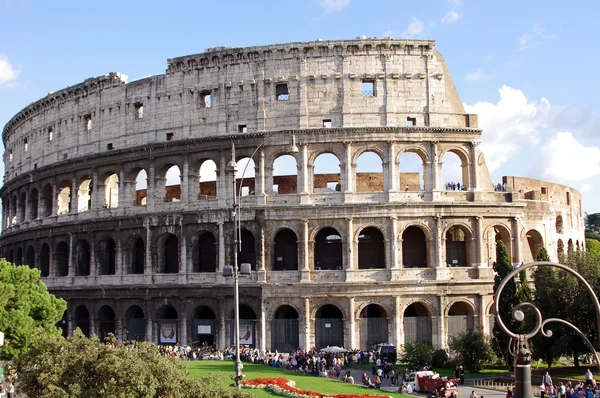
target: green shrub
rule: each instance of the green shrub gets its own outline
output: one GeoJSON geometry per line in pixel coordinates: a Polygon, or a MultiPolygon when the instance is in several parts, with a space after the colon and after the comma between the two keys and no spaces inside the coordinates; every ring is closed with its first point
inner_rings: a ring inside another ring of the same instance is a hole
{"type": "Polygon", "coordinates": [[[431,363],[434,349],[430,344],[415,342],[406,342],[404,345],[404,356],[402,357],[402,361],[412,364],[416,367],[420,368],[431,363]]]}
{"type": "Polygon", "coordinates": [[[431,365],[435,368],[439,368],[444,367],[447,365],[449,358],[448,353],[443,349],[438,349],[433,352],[433,354],[431,360],[431,365]]]}

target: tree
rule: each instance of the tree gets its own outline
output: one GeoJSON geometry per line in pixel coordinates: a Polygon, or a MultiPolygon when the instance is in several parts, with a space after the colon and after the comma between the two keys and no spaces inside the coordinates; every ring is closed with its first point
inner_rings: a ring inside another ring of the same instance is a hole
{"type": "MultiPolygon", "coordinates": [[[[515,304],[519,302],[517,285],[514,279],[508,281],[504,288],[500,297],[499,308],[499,314],[495,314],[498,317],[502,316],[502,320],[508,329],[515,330],[516,325],[512,317],[512,311],[515,304]]],[[[494,287],[494,293],[496,292],[503,279],[514,269],[511,263],[506,247],[500,239],[497,243],[496,256],[497,260],[492,264],[495,272],[494,287]]],[[[507,364],[511,362],[508,348],[509,338],[500,328],[496,322],[493,328],[493,346],[497,355],[505,360],[507,364]]]]}
{"type": "Polygon", "coordinates": [[[481,332],[477,331],[471,331],[467,330],[453,336],[450,340],[449,347],[452,352],[456,354],[469,372],[478,372],[482,369],[482,365],[486,362],[493,360],[495,356],[490,342],[486,336],[481,332]]]}
{"type": "Polygon", "coordinates": [[[429,344],[408,341],[404,345],[404,355],[402,359],[404,362],[412,364],[416,367],[419,368],[431,363],[432,357],[434,352],[434,348],[429,344]]]}
{"type": "Polygon", "coordinates": [[[586,251],[593,254],[600,256],[600,241],[595,239],[586,239],[586,251]]]}
{"type": "Polygon", "coordinates": [[[20,387],[27,396],[56,398],[68,396],[73,398],[96,397],[125,397],[226,398],[251,397],[250,394],[220,385],[218,380],[207,378],[200,380],[190,378],[181,360],[174,358],[160,356],[156,346],[146,342],[133,342],[127,346],[112,342],[103,343],[96,337],[88,339],[77,328],[72,337],[66,338],[54,335],[42,335],[35,339],[27,350],[17,361],[17,367],[20,387]]]}
{"type": "Polygon", "coordinates": [[[596,213],[590,214],[585,213],[584,219],[585,221],[585,234],[586,238],[600,240],[600,213],[596,213]]]}
{"type": "Polygon", "coordinates": [[[5,344],[0,350],[0,354],[3,358],[10,359],[18,357],[28,346],[33,336],[43,333],[58,335],[62,332],[55,325],[62,318],[67,306],[65,301],[49,293],[44,283],[40,282],[40,270],[32,269],[27,266],[18,266],[9,262],[4,259],[0,259],[0,330],[5,333],[5,344]]]}

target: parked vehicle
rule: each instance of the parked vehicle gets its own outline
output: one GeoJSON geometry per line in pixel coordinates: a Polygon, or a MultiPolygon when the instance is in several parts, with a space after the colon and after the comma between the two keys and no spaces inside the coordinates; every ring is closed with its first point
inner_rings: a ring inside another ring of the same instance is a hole
{"type": "Polygon", "coordinates": [[[396,347],[392,344],[386,343],[381,343],[376,346],[375,353],[375,357],[380,359],[388,363],[395,364],[397,357],[396,347]]]}
{"type": "Polygon", "coordinates": [[[453,393],[458,396],[458,386],[459,379],[456,378],[442,377],[439,374],[432,371],[419,371],[410,373],[409,378],[405,382],[411,385],[414,392],[430,393],[440,397],[450,397],[453,393]]]}

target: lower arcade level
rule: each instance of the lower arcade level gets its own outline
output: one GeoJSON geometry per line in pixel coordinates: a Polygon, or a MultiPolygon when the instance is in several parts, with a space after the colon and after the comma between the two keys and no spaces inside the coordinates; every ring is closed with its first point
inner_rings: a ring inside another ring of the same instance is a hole
{"type": "MultiPolygon", "coordinates": [[[[372,349],[376,344],[388,342],[399,346],[409,341],[428,343],[436,347],[447,347],[451,337],[465,330],[479,330],[489,334],[492,326],[493,281],[473,284],[416,284],[321,284],[309,287],[296,285],[253,285],[240,287],[240,343],[261,350],[275,350],[286,352],[300,348],[340,346],[350,349],[372,349]]],[[[234,344],[234,310],[232,284],[194,289],[188,286],[158,289],[138,288],[89,291],[53,291],[68,301],[68,308],[60,324],[65,335],[70,335],[79,327],[87,336],[96,335],[103,339],[108,333],[114,333],[119,340],[145,340],[160,344],[206,345],[221,349],[234,344]]]]}

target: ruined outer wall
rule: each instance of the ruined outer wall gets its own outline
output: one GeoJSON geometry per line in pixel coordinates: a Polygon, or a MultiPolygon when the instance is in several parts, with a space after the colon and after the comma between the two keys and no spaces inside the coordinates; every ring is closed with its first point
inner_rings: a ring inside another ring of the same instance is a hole
{"type": "Polygon", "coordinates": [[[238,133],[242,124],[250,132],[313,128],[322,128],[324,120],[331,120],[332,127],[349,127],[406,126],[408,118],[414,118],[416,126],[443,127],[477,127],[475,115],[466,115],[442,57],[434,48],[434,41],[369,39],[363,40],[308,42],[235,49],[209,49],[206,53],[170,59],[166,75],[159,75],[128,83],[123,75],[116,73],[90,79],[52,94],[30,105],[10,120],[3,132],[6,180],[23,173],[58,162],[109,150],[134,147],[140,144],[192,138],[215,137],[238,133]],[[374,96],[362,96],[362,81],[373,82],[374,96]],[[287,84],[288,98],[283,101],[276,98],[277,85],[287,84]],[[209,93],[211,97],[211,106],[206,108],[205,97],[209,93]],[[138,118],[138,109],[143,105],[143,117],[138,118]]]}

